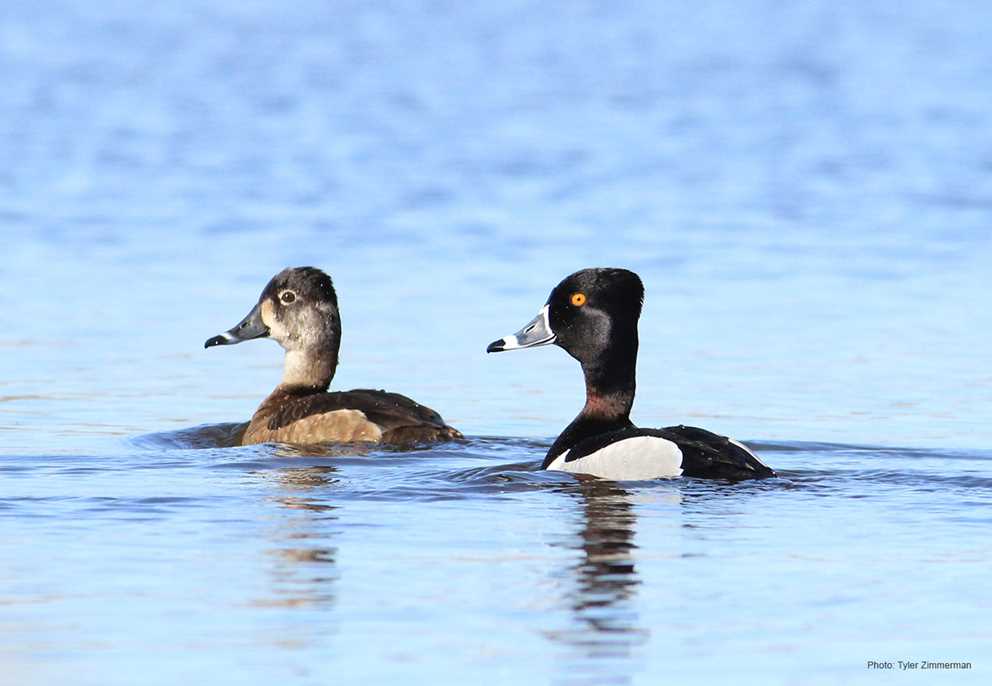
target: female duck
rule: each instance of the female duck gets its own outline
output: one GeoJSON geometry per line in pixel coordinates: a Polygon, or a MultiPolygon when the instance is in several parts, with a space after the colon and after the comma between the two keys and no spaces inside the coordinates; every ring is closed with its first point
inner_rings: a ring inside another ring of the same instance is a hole
{"type": "Polygon", "coordinates": [[[741,443],[698,428],[679,426],[657,429],[635,428],[629,417],[635,394],[635,371],[638,346],[637,325],[645,292],[639,277],[629,270],[600,268],[577,271],[556,286],[539,315],[516,334],[490,343],[487,353],[556,344],[580,362],[585,376],[586,398],[585,407],[550,447],[542,468],[588,474],[615,480],[634,480],[684,476],[739,480],[776,475],[741,443]]]}
{"type": "Polygon", "coordinates": [[[337,368],[341,326],[336,294],[330,276],[313,267],[286,268],[270,280],[253,309],[237,326],[204,342],[206,347],[234,344],[255,338],[272,337],[286,350],[283,380],[262,403],[253,416],[241,440],[244,445],[271,442],[310,444],[329,442],[361,442],[405,444],[461,438],[461,433],[446,424],[436,412],[396,393],[364,389],[341,392],[326,392],[337,368]]]}

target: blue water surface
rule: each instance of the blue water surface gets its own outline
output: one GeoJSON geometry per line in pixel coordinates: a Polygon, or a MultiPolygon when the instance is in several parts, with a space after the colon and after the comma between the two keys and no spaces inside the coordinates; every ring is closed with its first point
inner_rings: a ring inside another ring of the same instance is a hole
{"type": "Polygon", "coordinates": [[[13,684],[338,683],[989,683],[992,599],[992,345],[992,99],[992,5],[976,2],[474,2],[190,0],[156,3],[7,0],[0,9],[0,556],[0,681],[13,684]],[[694,424],[750,441],[780,478],[736,485],[691,480],[618,484],[537,470],[548,445],[582,405],[582,378],[573,360],[555,348],[486,357],[485,345],[530,320],[559,278],[597,264],[635,269],[647,284],[634,421],[644,425],[694,424]],[[468,440],[413,452],[226,446],[228,423],[244,421],[280,377],[281,352],[269,341],[204,351],[202,341],[239,321],[274,271],[303,263],[331,272],[341,300],[344,337],[335,388],[388,387],[438,409],[468,440]],[[970,671],[870,671],[868,660],[967,661],[970,671]]]}

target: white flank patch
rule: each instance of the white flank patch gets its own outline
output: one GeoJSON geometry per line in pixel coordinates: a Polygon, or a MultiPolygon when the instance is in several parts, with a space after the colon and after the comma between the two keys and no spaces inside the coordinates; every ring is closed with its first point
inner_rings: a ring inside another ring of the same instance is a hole
{"type": "Polygon", "coordinates": [[[661,478],[672,478],[682,476],[682,452],[675,443],[659,437],[649,436],[638,436],[614,442],[593,453],[570,462],[566,461],[569,451],[559,456],[548,466],[549,470],[586,474],[612,480],[645,480],[661,478]]]}

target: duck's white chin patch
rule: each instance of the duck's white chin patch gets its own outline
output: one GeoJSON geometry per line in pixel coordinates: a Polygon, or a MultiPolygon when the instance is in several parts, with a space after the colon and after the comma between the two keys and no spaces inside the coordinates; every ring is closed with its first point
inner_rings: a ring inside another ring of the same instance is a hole
{"type": "Polygon", "coordinates": [[[651,436],[637,436],[617,441],[606,446],[595,452],[572,461],[567,461],[569,450],[557,457],[546,469],[591,475],[601,478],[620,481],[627,480],[646,480],[662,478],[675,478],[682,475],[682,452],[675,443],[659,437],[651,436]]]}

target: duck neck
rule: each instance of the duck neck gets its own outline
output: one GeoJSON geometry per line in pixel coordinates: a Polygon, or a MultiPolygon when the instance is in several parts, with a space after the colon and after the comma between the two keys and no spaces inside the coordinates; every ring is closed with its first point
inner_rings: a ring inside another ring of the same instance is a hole
{"type": "Polygon", "coordinates": [[[339,352],[335,349],[331,351],[307,349],[289,350],[285,354],[284,371],[280,386],[287,387],[300,388],[314,392],[323,392],[328,389],[336,371],[339,352]]]}
{"type": "Polygon", "coordinates": [[[634,399],[636,386],[636,361],[638,344],[635,331],[634,336],[627,340],[621,349],[613,345],[606,353],[590,361],[582,363],[586,389],[586,402],[579,417],[609,423],[614,422],[623,423],[628,422],[634,399]]]}
{"type": "Polygon", "coordinates": [[[589,419],[593,419],[599,422],[623,422],[629,419],[635,394],[635,379],[633,369],[620,380],[613,378],[608,380],[604,379],[600,370],[590,370],[584,368],[586,383],[586,401],[579,417],[589,419]]]}
{"type": "Polygon", "coordinates": [[[580,413],[559,436],[547,453],[543,466],[544,469],[558,456],[581,441],[601,434],[632,427],[629,417],[635,394],[636,362],[636,339],[631,352],[628,348],[628,355],[608,355],[597,363],[582,363],[586,389],[586,402],[580,413]]]}

